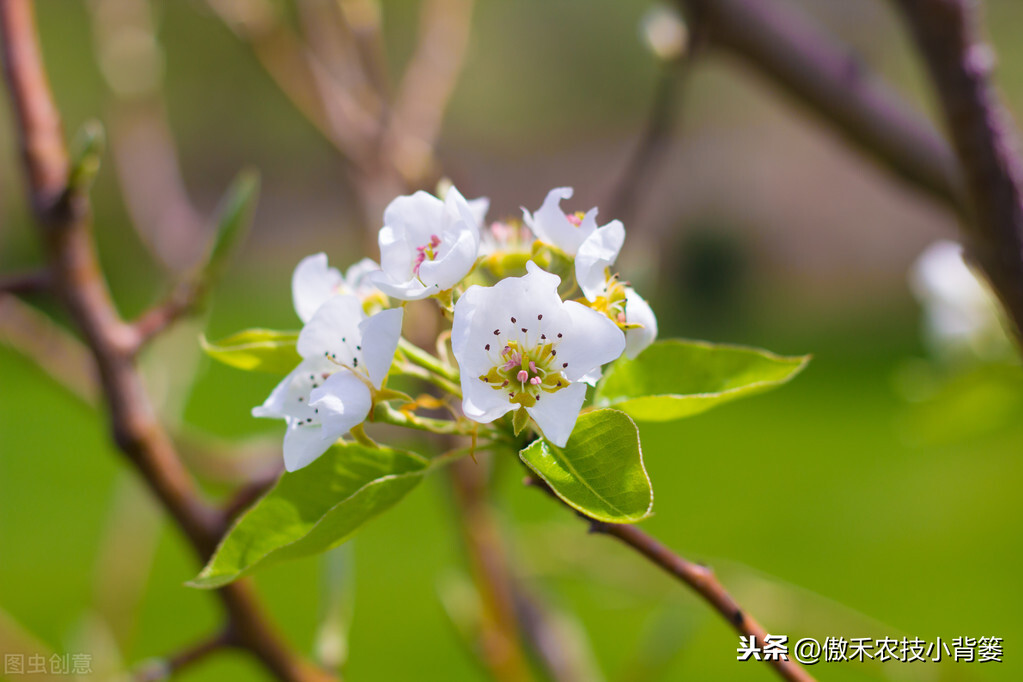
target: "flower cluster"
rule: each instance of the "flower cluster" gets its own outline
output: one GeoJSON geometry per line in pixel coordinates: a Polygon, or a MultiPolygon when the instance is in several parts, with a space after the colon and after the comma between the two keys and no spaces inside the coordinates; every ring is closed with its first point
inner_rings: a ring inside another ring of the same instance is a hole
{"type": "Polygon", "coordinates": [[[534,213],[523,209],[522,221],[511,219],[486,225],[487,199],[466,200],[453,186],[441,198],[422,192],[396,198],[387,208],[379,235],[380,265],[366,258],[343,273],[329,266],[324,253],[305,258],[296,268],[292,283],[295,310],[304,325],[296,343],[301,362],[252,414],[285,419],[284,458],[289,472],[309,464],[347,432],[364,439],[360,424],[373,416],[375,405],[399,398],[407,401],[402,410],[415,410],[416,402],[384,385],[390,373],[407,373],[432,379],[462,401],[459,419],[488,425],[512,412],[516,432],[530,422],[549,442],[564,447],[584,404],[588,387],[600,379],[603,366],[624,354],[633,358],[656,339],[657,323],[651,308],[613,269],[625,238],[625,228],[617,219],[600,227],[596,210],[566,214],[559,204],[573,195],[570,188],[554,188],[534,213]],[[404,309],[411,301],[434,298],[451,322],[450,344],[457,367],[425,353],[401,338],[404,309]],[[419,373],[409,372],[405,356],[418,359],[419,373]]]}

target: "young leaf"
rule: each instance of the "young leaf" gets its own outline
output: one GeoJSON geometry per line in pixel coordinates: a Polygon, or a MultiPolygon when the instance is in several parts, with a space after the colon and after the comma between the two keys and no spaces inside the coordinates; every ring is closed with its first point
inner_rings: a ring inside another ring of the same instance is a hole
{"type": "Polygon", "coordinates": [[[335,445],[314,462],[296,472],[284,474],[274,488],[234,524],[204,569],[189,585],[201,588],[215,588],[235,580],[258,566],[326,551],[342,543],[364,523],[394,505],[420,482],[429,461],[411,452],[382,448],[370,448],[356,444],[335,445]]]}
{"type": "Polygon", "coordinates": [[[225,364],[239,369],[285,375],[294,369],[302,361],[296,349],[298,332],[279,331],[263,329],[251,329],[241,331],[215,342],[209,342],[204,337],[200,339],[203,348],[208,355],[225,364]]]}
{"type": "Polygon", "coordinates": [[[581,414],[564,449],[559,448],[540,438],[520,452],[520,458],[567,504],[591,518],[611,523],[634,523],[650,515],[653,502],[653,493],[650,481],[643,464],[638,429],[629,416],[619,410],[603,409],[581,414]]]}
{"type": "Polygon", "coordinates": [[[609,367],[596,391],[594,401],[597,406],[613,406],[626,412],[637,421],[666,421],[695,415],[719,404],[767,390],[785,383],[801,371],[809,361],[810,356],[783,357],[760,349],[685,340],[665,340],[651,345],[635,359],[622,358],[609,367]]]}

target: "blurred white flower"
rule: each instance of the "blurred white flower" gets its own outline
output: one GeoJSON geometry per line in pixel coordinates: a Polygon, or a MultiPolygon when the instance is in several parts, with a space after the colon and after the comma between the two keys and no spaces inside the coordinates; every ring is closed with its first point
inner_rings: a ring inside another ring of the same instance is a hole
{"type": "Polygon", "coordinates": [[[662,3],[658,3],[647,9],[640,22],[641,33],[648,48],[660,59],[664,61],[671,61],[681,56],[687,48],[689,37],[686,25],[676,9],[662,3]]]}
{"type": "Polygon", "coordinates": [[[526,276],[505,278],[492,287],[471,286],[455,303],[452,333],[452,348],[460,369],[463,394],[463,411],[468,418],[486,424],[516,409],[524,408],[550,442],[563,447],[571,433],[585,398],[587,384],[599,379],[601,366],[619,357],[625,348],[625,338],[618,326],[604,315],[576,302],[563,302],[557,292],[560,278],[543,270],[530,260],[526,276]]]}
{"type": "Polygon", "coordinates": [[[945,356],[968,352],[987,359],[1003,354],[1011,345],[1003,329],[997,300],[986,284],[964,261],[962,245],[942,239],[932,244],[920,255],[911,268],[909,278],[911,289],[924,308],[926,339],[934,351],[945,356]]]}

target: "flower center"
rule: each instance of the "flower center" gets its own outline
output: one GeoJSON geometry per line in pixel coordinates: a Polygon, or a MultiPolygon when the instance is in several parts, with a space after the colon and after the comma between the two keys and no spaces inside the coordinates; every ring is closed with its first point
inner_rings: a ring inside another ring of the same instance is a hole
{"type": "Polygon", "coordinates": [[[494,389],[508,392],[509,401],[524,407],[532,407],[538,402],[542,393],[554,393],[568,385],[569,381],[564,377],[561,371],[564,363],[559,363],[554,343],[549,342],[540,344],[528,349],[517,341],[509,340],[500,353],[500,361],[484,375],[480,375],[479,379],[490,385],[494,389]]]}
{"type": "Polygon", "coordinates": [[[586,214],[578,211],[574,213],[566,214],[567,220],[576,227],[580,227],[586,214]]]}
{"type": "Polygon", "coordinates": [[[441,243],[440,236],[435,235],[431,235],[430,242],[422,246],[416,247],[417,255],[413,267],[414,274],[418,276],[420,267],[426,260],[434,261],[438,254],[438,248],[441,243]]]}

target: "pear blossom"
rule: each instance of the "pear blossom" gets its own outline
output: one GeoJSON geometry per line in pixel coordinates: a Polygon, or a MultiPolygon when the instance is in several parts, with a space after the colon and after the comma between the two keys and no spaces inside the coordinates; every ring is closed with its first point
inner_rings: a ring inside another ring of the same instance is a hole
{"type": "Polygon", "coordinates": [[[487,206],[478,200],[471,206],[455,187],[450,187],[443,201],[423,191],[407,196],[398,197],[389,204],[384,213],[384,226],[378,234],[381,253],[381,272],[370,275],[370,280],[387,295],[404,300],[418,300],[450,289],[467,275],[475,264],[480,244],[479,226],[487,206]]]}
{"type": "Polygon", "coordinates": [[[563,447],[571,433],[585,398],[586,385],[599,379],[601,366],[619,357],[627,345],[624,334],[607,316],[577,302],[562,301],[557,291],[561,279],[529,261],[526,276],[505,278],[492,287],[471,286],[454,305],[452,348],[460,369],[464,415],[477,422],[488,423],[515,409],[525,409],[549,441],[563,447]]]}
{"type": "Polygon", "coordinates": [[[911,289],[924,308],[926,340],[938,353],[954,354],[966,351],[985,357],[995,357],[1007,351],[1011,346],[1003,328],[996,298],[985,283],[964,261],[962,245],[948,240],[939,240],[930,245],[918,258],[912,266],[909,277],[911,289]]]}
{"type": "Polygon", "coordinates": [[[626,344],[625,355],[632,360],[637,356],[656,339],[658,331],[656,316],[647,302],[630,287],[625,287],[625,332],[626,344]]]}
{"type": "Polygon", "coordinates": [[[292,279],[292,289],[293,301],[296,312],[304,323],[309,321],[318,308],[328,299],[339,294],[355,295],[364,302],[381,295],[369,280],[369,275],[379,270],[379,266],[371,259],[365,258],[350,266],[343,276],[337,268],[328,267],[327,255],[321,252],[302,259],[296,267],[292,279]]]}
{"type": "Polygon", "coordinates": [[[285,465],[288,472],[300,469],[317,458],[345,433],[365,420],[373,404],[373,389],[379,389],[390,367],[400,336],[403,313],[401,308],[383,310],[367,318],[358,297],[351,295],[336,295],[322,303],[303,328],[298,338],[297,349],[303,361],[278,384],[264,403],[251,411],[254,417],[284,418],[287,425],[283,446],[285,465]]]}
{"type": "Polygon", "coordinates": [[[576,279],[587,300],[594,301],[605,285],[608,270],[615,262],[624,242],[625,232],[623,224],[618,219],[598,228],[596,217],[598,212],[595,207],[584,213],[565,214],[560,207],[560,200],[572,198],[573,189],[569,187],[551,189],[540,208],[533,215],[523,208],[524,220],[540,240],[557,247],[567,255],[575,258],[575,269],[576,279]]]}

